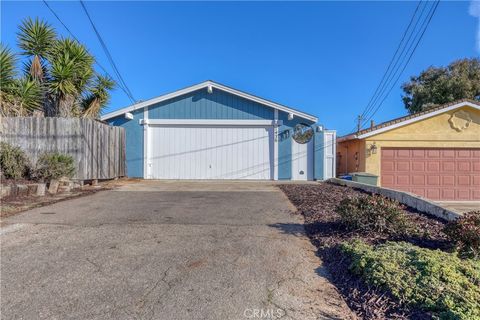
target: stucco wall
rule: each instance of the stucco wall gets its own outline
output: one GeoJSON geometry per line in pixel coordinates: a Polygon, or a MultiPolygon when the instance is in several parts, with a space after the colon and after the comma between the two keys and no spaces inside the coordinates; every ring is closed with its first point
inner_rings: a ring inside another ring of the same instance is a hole
{"type": "Polygon", "coordinates": [[[358,171],[365,171],[373,174],[380,175],[381,169],[381,147],[430,148],[480,148],[480,110],[467,106],[453,110],[407,125],[382,133],[367,138],[363,140],[352,140],[344,142],[338,144],[337,149],[341,156],[341,161],[336,174],[344,172],[346,149],[348,146],[348,172],[354,172],[351,162],[352,157],[351,150],[357,150],[364,160],[360,160],[360,166],[358,171]],[[374,155],[366,152],[373,143],[377,146],[377,151],[374,155]],[[468,118],[472,119],[467,128],[463,127],[467,121],[468,118]],[[364,164],[363,170],[362,163],[364,164]]]}

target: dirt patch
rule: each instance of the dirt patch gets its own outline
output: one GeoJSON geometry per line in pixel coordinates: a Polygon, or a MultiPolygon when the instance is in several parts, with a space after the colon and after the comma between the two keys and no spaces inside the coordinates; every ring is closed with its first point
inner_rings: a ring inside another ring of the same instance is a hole
{"type": "Polygon", "coordinates": [[[331,279],[340,291],[350,307],[354,310],[359,317],[365,319],[431,319],[431,314],[407,308],[378,288],[367,285],[360,279],[348,271],[350,262],[339,250],[338,246],[341,242],[360,237],[363,241],[374,244],[384,242],[388,240],[409,242],[419,246],[434,249],[448,250],[452,246],[442,231],[445,223],[438,219],[407,208],[404,209],[407,219],[416,228],[415,232],[405,236],[394,237],[372,233],[347,232],[339,221],[339,215],[334,211],[339,202],[347,197],[357,197],[366,193],[352,188],[324,183],[313,185],[297,185],[291,184],[279,186],[296,208],[298,213],[303,215],[305,220],[305,228],[309,237],[318,249],[318,253],[331,275],[331,279]]]}
{"type": "Polygon", "coordinates": [[[9,196],[1,199],[0,210],[0,218],[5,218],[34,208],[41,207],[62,201],[76,198],[90,195],[101,191],[114,189],[123,184],[126,183],[122,178],[118,180],[112,180],[101,182],[97,186],[86,185],[79,189],[72,191],[73,192],[59,193],[54,195],[46,194],[45,196],[39,197],[31,195],[29,196],[9,196]]]}

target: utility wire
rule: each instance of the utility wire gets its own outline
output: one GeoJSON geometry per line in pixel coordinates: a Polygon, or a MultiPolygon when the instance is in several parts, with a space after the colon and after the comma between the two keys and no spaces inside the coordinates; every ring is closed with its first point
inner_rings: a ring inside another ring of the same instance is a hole
{"type": "Polygon", "coordinates": [[[104,41],[96,27],[83,1],[81,0],[80,1],[80,3],[83,8],[86,15],[89,20],[92,27],[105,53],[112,67],[120,82],[121,83],[122,83],[125,88],[127,92],[127,94],[132,102],[133,104],[136,101],[131,92],[131,91],[125,82],[114,61],[113,58],[104,41]]]}
{"type": "MultiPolygon", "coordinates": [[[[413,14],[409,22],[407,27],[404,32],[400,42],[399,43],[394,54],[391,59],[386,70],[385,71],[378,85],[369,101],[364,110],[360,116],[363,118],[369,111],[373,103],[374,99],[377,95],[385,80],[387,76],[391,71],[392,66],[403,43],[417,14],[419,8],[422,3],[422,0],[420,0],[417,5],[413,14]]],[[[416,28],[414,27],[413,31],[416,28]]],[[[395,64],[396,66],[396,61],[395,64]]]]}
{"type": "Polygon", "coordinates": [[[388,96],[398,81],[405,69],[409,63],[418,46],[426,31],[437,9],[440,2],[440,0],[437,0],[435,4],[431,7],[429,14],[428,20],[425,20],[426,23],[422,31],[422,32],[409,56],[407,61],[398,75],[393,84],[390,88],[387,93],[384,97],[380,102],[372,114],[366,121],[367,122],[374,116],[388,96]]]}
{"type": "MultiPolygon", "coordinates": [[[[62,25],[74,40],[80,43],[78,39],[71,31],[68,27],[62,20],[59,16],[47,2],[46,0],[42,0],[45,5],[55,17],[62,25]]],[[[95,64],[107,75],[111,78],[113,79],[115,77],[112,77],[106,69],[95,59],[95,64]]],[[[119,83],[118,84],[119,88],[129,97],[128,93],[124,86],[119,83]]]]}
{"type": "MultiPolygon", "coordinates": [[[[423,0],[420,0],[408,25],[394,55],[389,64],[386,71],[372,97],[361,115],[363,121],[359,127],[363,126],[371,120],[391,92],[409,63],[421,40],[429,24],[432,19],[439,4],[440,0],[431,5],[426,16],[422,15],[427,7],[427,2],[419,14],[418,18],[410,32],[408,32],[414,21],[421,4],[423,0]],[[407,41],[404,44],[399,55],[397,55],[407,34],[409,34],[407,41]],[[421,20],[424,20],[420,24],[420,28],[416,30],[418,25],[421,20]],[[393,84],[389,87],[396,75],[397,76],[393,84]],[[405,61],[408,55],[408,58],[406,62],[405,61]],[[389,88],[387,92],[384,92],[389,88]],[[396,56],[396,61],[394,62],[396,56]]],[[[356,128],[354,127],[350,132],[355,132],[356,128]]]]}
{"type": "Polygon", "coordinates": [[[390,84],[395,77],[405,61],[411,51],[412,47],[425,24],[428,19],[428,17],[431,13],[431,9],[434,7],[434,3],[430,8],[430,10],[424,17],[424,13],[429,3],[425,3],[425,5],[422,10],[419,17],[416,22],[414,27],[408,38],[408,39],[399,56],[398,59],[395,63],[394,68],[383,85],[379,93],[373,102],[369,111],[368,112],[372,111],[387,89],[389,88],[390,84]],[[420,22],[419,30],[416,29],[420,22]]]}

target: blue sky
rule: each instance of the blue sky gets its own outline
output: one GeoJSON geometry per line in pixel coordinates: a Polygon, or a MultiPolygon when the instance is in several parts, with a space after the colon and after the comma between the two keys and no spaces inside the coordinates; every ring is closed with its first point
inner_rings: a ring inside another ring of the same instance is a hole
{"type": "MultiPolygon", "coordinates": [[[[175,2],[110,2],[88,1],[86,6],[109,48],[125,80],[136,99],[143,100],[210,79],[316,115],[321,123],[344,134],[355,126],[355,119],[368,102],[393,54],[418,2],[175,2]]],[[[476,41],[478,35],[480,10],[469,10],[471,2],[446,2],[442,1],[423,39],[395,89],[391,93],[374,119],[379,122],[406,114],[401,99],[400,84],[413,75],[432,65],[445,65],[458,58],[479,56],[476,41]]],[[[1,41],[15,50],[17,25],[26,17],[42,17],[57,28],[58,33],[67,36],[66,31],[41,1],[31,2],[1,1],[1,41]]],[[[113,73],[79,2],[48,2],[80,41],[86,44],[97,59],[112,75],[113,73]]],[[[113,92],[108,111],[129,105],[129,100],[119,88],[113,92]]]]}

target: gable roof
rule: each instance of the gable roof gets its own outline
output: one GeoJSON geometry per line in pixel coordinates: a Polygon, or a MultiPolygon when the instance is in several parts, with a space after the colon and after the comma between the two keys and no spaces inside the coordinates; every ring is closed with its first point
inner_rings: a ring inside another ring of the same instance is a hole
{"type": "Polygon", "coordinates": [[[318,121],[318,118],[314,116],[280,104],[264,99],[248,93],[246,93],[210,80],[208,80],[201,83],[194,85],[166,94],[144,101],[126,107],[106,114],[101,116],[101,120],[105,120],[139,109],[183,95],[202,89],[211,87],[213,89],[217,89],[243,98],[281,111],[287,112],[302,118],[316,122],[318,121]]]}
{"type": "Polygon", "coordinates": [[[480,110],[480,102],[469,99],[462,99],[432,108],[427,110],[412,114],[387,121],[366,129],[361,130],[355,133],[351,133],[337,139],[340,141],[345,141],[355,139],[362,139],[409,124],[428,118],[435,116],[439,114],[465,106],[469,106],[480,110]]]}

